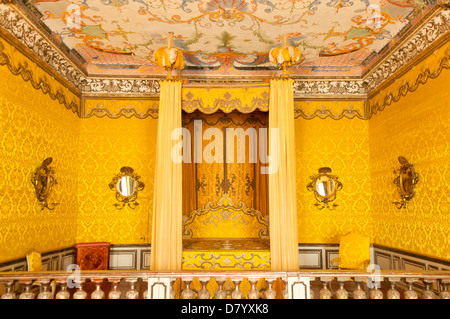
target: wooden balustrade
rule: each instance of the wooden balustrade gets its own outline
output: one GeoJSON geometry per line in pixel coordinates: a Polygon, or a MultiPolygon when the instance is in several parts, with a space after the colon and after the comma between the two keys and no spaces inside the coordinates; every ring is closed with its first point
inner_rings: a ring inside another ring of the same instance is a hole
{"type": "Polygon", "coordinates": [[[5,286],[1,299],[155,299],[450,299],[448,288],[450,281],[450,271],[429,271],[419,272],[397,271],[378,271],[374,272],[335,270],[301,270],[297,271],[257,271],[235,272],[211,272],[205,271],[191,272],[115,271],[37,272],[0,272],[0,283],[5,286]]]}

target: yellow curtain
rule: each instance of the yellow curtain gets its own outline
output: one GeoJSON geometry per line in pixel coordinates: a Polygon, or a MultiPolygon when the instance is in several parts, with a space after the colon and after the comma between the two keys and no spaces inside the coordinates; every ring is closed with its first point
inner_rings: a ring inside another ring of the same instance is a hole
{"type": "Polygon", "coordinates": [[[296,201],[295,139],[294,128],[294,114],[293,79],[271,79],[270,84],[269,115],[269,149],[270,163],[275,169],[269,173],[268,193],[269,197],[270,241],[271,265],[271,270],[280,270],[299,269],[298,250],[297,216],[296,201]],[[274,134],[274,129],[278,130],[278,134],[274,134]]]}
{"type": "Polygon", "coordinates": [[[154,200],[151,251],[151,270],[181,270],[182,260],[182,164],[172,160],[172,149],[177,141],[172,141],[172,132],[176,129],[181,129],[181,96],[182,82],[173,80],[165,80],[160,82],[160,98],[157,141],[154,200]]]}

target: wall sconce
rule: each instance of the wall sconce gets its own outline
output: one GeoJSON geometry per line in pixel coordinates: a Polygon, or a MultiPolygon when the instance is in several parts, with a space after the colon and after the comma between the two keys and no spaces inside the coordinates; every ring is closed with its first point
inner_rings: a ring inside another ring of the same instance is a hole
{"type": "Polygon", "coordinates": [[[52,210],[56,208],[59,203],[56,202],[52,203],[48,203],[49,198],[53,185],[58,183],[54,175],[55,173],[53,169],[50,165],[52,162],[52,158],[48,156],[39,167],[37,167],[32,177],[31,181],[35,188],[36,196],[42,207],[42,210],[46,209],[52,210]]]}

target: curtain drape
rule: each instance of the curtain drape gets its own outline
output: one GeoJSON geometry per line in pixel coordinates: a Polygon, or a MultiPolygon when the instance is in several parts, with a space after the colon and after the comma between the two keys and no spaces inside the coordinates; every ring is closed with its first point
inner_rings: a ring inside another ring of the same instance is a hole
{"type": "Polygon", "coordinates": [[[182,163],[171,160],[172,151],[173,145],[178,142],[172,140],[172,132],[176,129],[181,129],[181,98],[182,82],[173,80],[165,80],[160,82],[160,98],[157,141],[154,197],[151,250],[151,270],[181,270],[182,260],[182,163]]]}
{"type": "Polygon", "coordinates": [[[278,169],[270,172],[268,177],[269,181],[268,187],[269,205],[270,236],[271,270],[287,270],[299,268],[298,249],[297,213],[296,204],[296,186],[294,117],[293,79],[271,79],[270,84],[269,113],[269,153],[271,165],[278,165],[278,169]],[[278,134],[273,133],[278,129],[278,134]]]}

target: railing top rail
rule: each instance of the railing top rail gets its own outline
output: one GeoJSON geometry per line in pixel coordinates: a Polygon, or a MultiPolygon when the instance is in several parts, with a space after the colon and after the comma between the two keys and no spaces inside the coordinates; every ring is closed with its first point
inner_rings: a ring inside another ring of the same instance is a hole
{"type": "Polygon", "coordinates": [[[54,280],[67,280],[68,277],[76,274],[80,280],[93,279],[106,279],[115,280],[124,278],[127,279],[134,279],[141,278],[144,280],[151,278],[176,278],[180,277],[185,278],[207,278],[211,277],[220,278],[220,277],[233,279],[252,278],[258,279],[263,278],[269,279],[293,277],[305,277],[327,279],[338,277],[344,277],[365,278],[370,277],[393,278],[416,278],[432,280],[439,279],[450,280],[450,271],[437,270],[427,271],[384,270],[373,271],[337,270],[316,270],[300,269],[284,271],[280,270],[258,271],[163,271],[137,270],[125,270],[91,271],[83,270],[75,272],[63,271],[21,272],[0,272],[0,282],[15,280],[23,281],[51,279],[54,280]]]}

